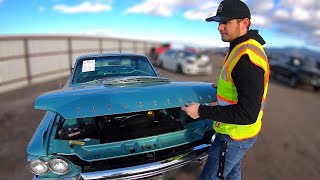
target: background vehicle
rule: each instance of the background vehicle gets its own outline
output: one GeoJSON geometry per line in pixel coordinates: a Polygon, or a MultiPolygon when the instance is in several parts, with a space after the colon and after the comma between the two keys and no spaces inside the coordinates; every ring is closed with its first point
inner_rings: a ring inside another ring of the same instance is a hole
{"type": "Polygon", "coordinates": [[[118,54],[97,54],[82,56],[76,60],[73,72],[63,89],[46,93],[38,97],[35,103],[35,108],[47,111],[27,148],[28,162],[30,169],[35,175],[35,179],[52,179],[69,178],[98,179],[102,178],[113,179],[139,179],[160,174],[185,165],[191,162],[201,162],[206,159],[208,150],[213,132],[212,128],[212,120],[205,119],[194,121],[181,110],[181,106],[188,102],[208,103],[215,101],[216,90],[210,83],[192,82],[173,82],[166,78],[160,77],[146,57],[141,55],[116,53],[118,54]]]}
{"type": "Polygon", "coordinates": [[[148,55],[151,61],[154,65],[157,65],[158,64],[158,60],[159,56],[171,48],[171,44],[169,43],[166,43],[162,44],[158,47],[152,47],[150,50],[149,55],[148,55]]]}
{"type": "Polygon", "coordinates": [[[210,60],[209,56],[203,53],[197,53],[187,50],[179,50],[169,49],[164,53],[160,55],[157,62],[159,66],[165,69],[181,73],[193,75],[198,74],[211,74],[212,72],[212,64],[210,60]]]}
{"type": "Polygon", "coordinates": [[[320,61],[313,58],[307,58],[295,56],[283,56],[278,59],[270,62],[271,76],[272,77],[288,83],[289,87],[295,88],[299,86],[304,84],[312,86],[315,91],[318,91],[320,87],[320,61]]]}

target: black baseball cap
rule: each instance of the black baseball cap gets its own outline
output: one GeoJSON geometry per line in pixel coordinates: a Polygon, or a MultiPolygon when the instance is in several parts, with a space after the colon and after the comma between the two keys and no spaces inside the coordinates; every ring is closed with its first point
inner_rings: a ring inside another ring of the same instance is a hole
{"type": "Polygon", "coordinates": [[[219,5],[215,16],[210,17],[206,18],[206,21],[209,22],[215,21],[216,22],[227,22],[233,19],[242,19],[247,18],[251,19],[251,15],[250,11],[248,7],[245,3],[240,0],[223,0],[219,5]]]}

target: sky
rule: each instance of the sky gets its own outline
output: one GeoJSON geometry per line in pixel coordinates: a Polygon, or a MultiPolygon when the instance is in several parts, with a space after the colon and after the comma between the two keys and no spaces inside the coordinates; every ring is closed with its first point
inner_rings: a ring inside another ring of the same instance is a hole
{"type": "MultiPolygon", "coordinates": [[[[204,18],[214,15],[221,0],[71,0],[0,0],[0,22],[2,22],[0,29],[0,36],[4,35],[39,34],[79,34],[129,38],[160,41],[165,42],[173,42],[178,44],[197,45],[208,47],[214,46],[225,47],[229,44],[221,41],[218,29],[218,23],[213,22],[207,23],[204,18]]],[[[311,48],[319,51],[320,39],[320,0],[244,0],[251,10],[252,18],[251,29],[257,29],[267,42],[266,47],[286,47],[290,46],[311,48]]]]}

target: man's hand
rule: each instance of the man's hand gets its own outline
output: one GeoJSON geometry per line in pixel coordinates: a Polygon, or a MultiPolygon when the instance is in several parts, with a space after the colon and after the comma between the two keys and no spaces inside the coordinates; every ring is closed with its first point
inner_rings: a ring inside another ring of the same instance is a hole
{"type": "Polygon", "coordinates": [[[215,102],[207,103],[204,105],[211,106],[217,106],[218,104],[218,102],[217,101],[213,101],[215,102]]]}
{"type": "Polygon", "coordinates": [[[188,114],[192,119],[196,119],[200,117],[198,113],[198,111],[200,104],[198,103],[186,103],[185,106],[181,107],[181,111],[182,110],[188,114]]]}

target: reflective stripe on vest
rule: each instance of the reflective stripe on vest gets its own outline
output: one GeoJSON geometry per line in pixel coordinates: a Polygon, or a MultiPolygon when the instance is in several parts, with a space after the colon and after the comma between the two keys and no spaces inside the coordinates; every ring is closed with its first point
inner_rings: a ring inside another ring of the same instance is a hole
{"type": "Polygon", "coordinates": [[[264,91],[263,96],[261,100],[261,108],[259,114],[255,123],[248,125],[237,125],[222,123],[218,120],[212,125],[216,132],[223,134],[227,134],[235,140],[239,140],[246,139],[256,136],[259,132],[261,128],[263,112],[264,107],[268,88],[269,75],[270,73],[267,57],[264,51],[262,46],[256,41],[251,39],[239,44],[233,48],[226,60],[221,71],[218,83],[217,96],[218,104],[222,106],[237,104],[238,98],[238,94],[231,75],[233,69],[237,63],[243,55],[248,55],[251,62],[256,65],[260,67],[264,70],[264,91]]]}

